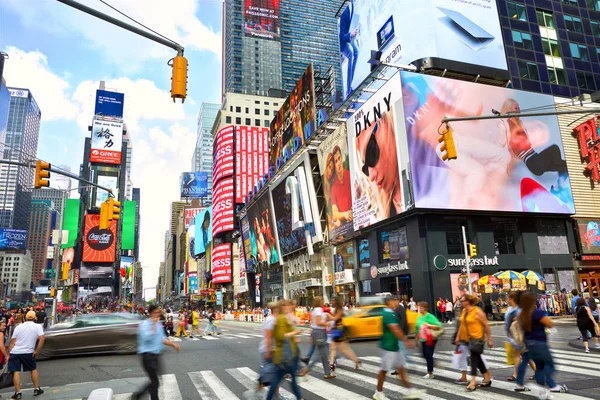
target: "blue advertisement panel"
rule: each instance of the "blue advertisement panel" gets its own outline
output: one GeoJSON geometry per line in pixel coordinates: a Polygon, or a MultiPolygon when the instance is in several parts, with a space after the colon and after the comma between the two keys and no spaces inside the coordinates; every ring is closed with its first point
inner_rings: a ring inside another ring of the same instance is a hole
{"type": "Polygon", "coordinates": [[[122,93],[112,92],[104,90],[97,90],[96,93],[95,109],[94,114],[98,115],[116,117],[121,118],[123,117],[124,101],[124,94],[122,93]]]}
{"type": "Polygon", "coordinates": [[[202,211],[195,216],[195,243],[194,248],[196,256],[197,255],[205,253],[212,239],[212,205],[210,207],[202,211]]]}
{"type": "Polygon", "coordinates": [[[182,174],[181,183],[181,198],[197,198],[206,197],[208,194],[208,174],[205,172],[190,172],[182,174]]]}
{"type": "Polygon", "coordinates": [[[255,251],[255,241],[253,241],[250,235],[250,228],[247,214],[240,219],[241,231],[244,249],[244,255],[246,262],[246,272],[250,273],[254,271],[254,261],[253,254],[255,251]]]}
{"type": "Polygon", "coordinates": [[[27,230],[6,229],[0,228],[0,249],[12,249],[25,250],[27,247],[27,230]]]}

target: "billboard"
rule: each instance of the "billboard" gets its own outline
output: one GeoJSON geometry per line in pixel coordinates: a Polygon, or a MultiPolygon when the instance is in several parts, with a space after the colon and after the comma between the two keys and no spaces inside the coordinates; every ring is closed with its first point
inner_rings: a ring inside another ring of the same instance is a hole
{"type": "Polygon", "coordinates": [[[199,198],[207,196],[208,192],[208,174],[205,172],[187,172],[182,174],[180,184],[181,182],[181,198],[199,198]]]}
{"type": "Polygon", "coordinates": [[[465,295],[469,294],[469,285],[472,285],[472,292],[477,294],[478,286],[478,281],[480,278],[480,273],[471,273],[469,279],[469,275],[465,273],[451,273],[450,276],[452,296],[453,301],[465,295]]]}
{"type": "Polygon", "coordinates": [[[552,96],[418,74],[402,72],[404,115],[412,175],[412,184],[416,207],[423,208],[526,212],[574,214],[575,210],[557,117],[547,116],[521,118],[515,117],[490,120],[455,122],[450,124],[458,156],[456,160],[442,161],[438,140],[441,121],[444,117],[478,115],[496,110],[503,114],[525,110],[543,109],[550,112],[555,108],[552,96]]]}
{"type": "Polygon", "coordinates": [[[0,249],[12,249],[25,250],[27,247],[27,230],[21,230],[0,228],[0,249]]]}
{"type": "Polygon", "coordinates": [[[245,35],[255,38],[274,40],[280,40],[280,8],[279,6],[280,0],[244,0],[244,29],[245,35]]]}
{"type": "Polygon", "coordinates": [[[213,237],[223,232],[234,230],[234,182],[232,177],[218,181],[214,187],[212,198],[213,198],[213,222],[212,231],[213,237]]]}
{"type": "Polygon", "coordinates": [[[203,211],[203,208],[185,208],[184,211],[184,216],[185,228],[187,229],[189,226],[194,224],[194,219],[196,215],[203,211]]]}
{"type": "MultiPolygon", "coordinates": [[[[118,181],[118,177],[116,176],[98,175],[97,180],[97,184],[107,188],[112,189],[115,199],[119,199],[118,181]]],[[[102,203],[108,199],[108,192],[102,189],[96,189],[96,198],[95,207],[100,208],[102,203]]]]}
{"type": "Polygon", "coordinates": [[[410,64],[421,59],[431,57],[484,67],[506,70],[507,65],[498,13],[495,0],[456,1],[452,0],[408,0],[398,1],[376,0],[352,0],[338,19],[338,31],[344,100],[371,72],[370,58],[372,50],[381,52],[380,62],[391,64],[410,64]]]}
{"type": "Polygon", "coordinates": [[[123,117],[124,99],[124,94],[122,93],[112,92],[104,90],[97,90],[96,93],[95,105],[95,109],[94,114],[98,115],[116,117],[121,118],[123,117]]]}
{"type": "Polygon", "coordinates": [[[331,243],[342,242],[354,236],[355,232],[353,224],[352,201],[350,171],[346,124],[342,124],[321,143],[317,151],[325,202],[327,223],[331,243]]]}
{"type": "Polygon", "coordinates": [[[402,89],[399,75],[397,74],[391,78],[368,100],[361,106],[347,122],[351,188],[352,192],[353,218],[354,229],[358,230],[387,219],[405,211],[403,189],[400,183],[400,153],[398,149],[398,139],[399,133],[396,128],[395,113],[396,108],[403,108],[399,100],[402,96],[402,89]]]}
{"type": "Polygon", "coordinates": [[[100,218],[99,214],[87,214],[85,218],[84,237],[83,262],[115,262],[116,234],[116,220],[110,221],[109,229],[101,230],[99,226],[99,222],[100,218]]]}
{"type": "Polygon", "coordinates": [[[234,126],[228,126],[218,131],[215,137],[213,147],[213,186],[219,181],[224,178],[233,175],[234,171],[234,126]]]}
{"type": "Polygon", "coordinates": [[[231,243],[226,243],[214,246],[211,259],[211,266],[212,282],[213,284],[220,283],[228,283],[232,282],[232,247],[231,243]]]}
{"type": "Polygon", "coordinates": [[[212,205],[210,207],[204,210],[195,216],[195,255],[205,253],[207,248],[209,244],[212,240],[212,205]]]}
{"type": "Polygon", "coordinates": [[[247,216],[249,227],[249,234],[251,245],[251,256],[253,259],[253,265],[257,265],[260,263],[273,264],[279,262],[279,248],[276,238],[276,232],[273,221],[269,193],[264,193],[247,211],[247,216]]]}
{"type": "Polygon", "coordinates": [[[113,279],[114,269],[112,264],[104,265],[86,265],[82,264],[80,268],[80,279],[113,279]]]}
{"type": "Polygon", "coordinates": [[[235,151],[236,203],[243,203],[243,199],[252,190],[254,186],[269,170],[269,128],[265,128],[250,126],[237,126],[235,129],[235,151]]]}
{"type": "Polygon", "coordinates": [[[576,220],[583,254],[600,254],[600,230],[599,219],[595,220],[587,220],[579,219],[576,220]]]}
{"type": "Polygon", "coordinates": [[[132,265],[134,261],[132,257],[125,256],[121,256],[120,259],[120,275],[123,281],[126,281],[130,279],[132,274],[131,272],[132,270],[132,265]]]}
{"type": "Polygon", "coordinates": [[[305,141],[313,135],[316,129],[316,117],[313,74],[313,67],[311,63],[306,70],[291,93],[275,116],[270,125],[270,149],[271,165],[277,166],[277,159],[284,156],[284,153],[291,152],[303,145],[305,141]]]}
{"type": "Polygon", "coordinates": [[[256,250],[256,242],[251,239],[250,231],[250,227],[247,214],[240,218],[241,232],[241,236],[243,240],[243,244],[244,250],[243,252],[246,264],[246,272],[254,272],[254,261],[253,254],[256,258],[257,251],[256,250]]]}
{"type": "Polygon", "coordinates": [[[246,270],[246,264],[244,254],[244,246],[242,237],[238,237],[238,257],[239,279],[239,293],[243,293],[249,291],[246,270]]]}
{"type": "Polygon", "coordinates": [[[95,118],[92,127],[90,162],[95,163],[99,163],[121,165],[121,153],[123,134],[123,122],[106,121],[95,118]]]}

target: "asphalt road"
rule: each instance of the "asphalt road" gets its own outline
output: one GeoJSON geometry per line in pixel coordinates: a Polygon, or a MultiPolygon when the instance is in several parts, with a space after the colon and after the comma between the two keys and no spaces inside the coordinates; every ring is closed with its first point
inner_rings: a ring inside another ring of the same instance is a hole
{"type": "MultiPolygon", "coordinates": [[[[221,322],[222,335],[208,338],[177,339],[182,351],[178,354],[169,348],[165,350],[163,361],[161,399],[170,400],[215,399],[232,400],[243,399],[243,392],[254,385],[260,359],[257,350],[261,335],[261,325],[251,323],[221,322]]],[[[94,388],[111,387],[115,393],[114,400],[129,399],[132,392],[147,382],[138,357],[134,355],[102,355],[47,360],[38,363],[42,386],[46,392],[40,399],[47,400],[66,400],[85,399],[94,388]]],[[[451,359],[454,346],[449,342],[455,326],[447,324],[447,331],[436,349],[436,379],[424,380],[425,363],[417,350],[410,350],[409,376],[415,387],[427,389],[427,399],[480,399],[535,398],[536,390],[522,395],[514,392],[512,383],[506,381],[513,369],[505,364],[503,327],[492,327],[496,347],[485,352],[494,376],[492,388],[469,393],[452,382],[459,376],[451,367],[451,359]]],[[[374,394],[380,354],[376,341],[353,342],[351,346],[364,363],[359,371],[354,371],[352,362],[345,359],[339,359],[336,379],[326,381],[322,379],[322,370],[318,367],[300,383],[306,400],[321,399],[369,399],[374,394]]],[[[588,354],[568,346],[568,340],[578,336],[577,328],[569,323],[560,323],[551,338],[551,345],[558,369],[556,381],[569,387],[570,394],[556,394],[554,399],[600,399],[600,352],[588,354]]],[[[389,398],[400,399],[404,390],[395,378],[387,377],[384,389],[389,398]]],[[[24,399],[33,397],[30,377],[24,376],[24,399]]],[[[308,348],[308,330],[301,349],[304,353],[308,348]]],[[[294,398],[289,392],[281,391],[282,399],[294,398]]],[[[289,383],[283,383],[283,389],[290,390],[289,383]]],[[[8,388],[1,393],[12,393],[8,388]]]]}

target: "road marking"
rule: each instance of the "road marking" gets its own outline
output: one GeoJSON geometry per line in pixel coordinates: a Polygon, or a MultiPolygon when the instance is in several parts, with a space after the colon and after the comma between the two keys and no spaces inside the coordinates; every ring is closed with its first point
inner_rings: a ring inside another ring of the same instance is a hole
{"type": "MultiPolygon", "coordinates": [[[[514,368],[514,366],[509,366],[505,364],[505,359],[487,355],[489,354],[484,354],[488,367],[493,369],[497,369],[514,368]],[[493,362],[495,361],[501,361],[499,362],[493,362]]],[[[434,359],[437,360],[442,359],[450,362],[449,365],[451,370],[452,353],[453,355],[454,351],[440,351],[434,353],[434,359]]],[[[413,356],[412,360],[416,362],[421,362],[425,363],[426,361],[421,358],[414,358],[413,356]]]]}
{"type": "Polygon", "coordinates": [[[202,339],[207,340],[217,340],[219,339],[210,335],[206,335],[202,337],[202,339]]]}
{"type": "Polygon", "coordinates": [[[250,339],[253,337],[242,334],[228,334],[231,336],[238,337],[236,338],[250,339]]]}
{"type": "MultiPolygon", "coordinates": [[[[589,368],[590,364],[590,361],[596,362],[599,360],[592,360],[581,362],[571,360],[571,358],[577,359],[581,359],[581,357],[563,355],[559,354],[553,356],[554,363],[557,367],[561,365],[570,366],[576,366],[584,368],[589,368]]],[[[502,361],[506,362],[505,352],[502,350],[487,349],[486,351],[497,356],[491,356],[485,355],[488,360],[502,361]]],[[[550,351],[553,352],[553,350],[550,351]]]]}
{"type": "Polygon", "coordinates": [[[313,377],[309,375],[303,376],[304,382],[297,380],[298,384],[301,388],[326,399],[350,399],[355,400],[370,399],[368,398],[343,388],[313,377]]]}
{"type": "Polygon", "coordinates": [[[169,337],[168,339],[173,342],[178,342],[182,341],[182,339],[178,337],[169,337]]]}
{"type": "Polygon", "coordinates": [[[161,396],[159,397],[163,400],[182,400],[182,397],[176,377],[174,374],[166,374],[161,376],[161,382],[159,390],[161,396]]]}
{"type": "Polygon", "coordinates": [[[224,400],[239,400],[239,398],[230,390],[227,387],[216,375],[213,371],[202,371],[198,372],[189,372],[188,374],[200,395],[201,399],[211,400],[215,399],[224,400]]]}
{"type": "MultiPolygon", "coordinates": [[[[244,368],[230,369],[226,370],[229,374],[249,390],[255,390],[257,386],[257,383],[259,375],[255,372],[249,368],[245,367],[244,368]]],[[[286,390],[281,387],[279,389],[279,397],[285,400],[296,400],[296,398],[293,394],[286,390]]],[[[257,398],[264,398],[266,395],[266,391],[262,390],[264,391],[257,392],[263,396],[257,398]]]]}

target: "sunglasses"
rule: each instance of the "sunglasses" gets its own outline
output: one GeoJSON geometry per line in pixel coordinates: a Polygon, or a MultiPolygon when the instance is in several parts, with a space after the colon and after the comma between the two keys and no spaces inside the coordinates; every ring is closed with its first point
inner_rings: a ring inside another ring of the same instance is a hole
{"type": "Polygon", "coordinates": [[[377,121],[372,131],[371,136],[367,145],[365,156],[365,160],[364,164],[362,168],[362,172],[367,176],[369,176],[369,167],[373,168],[378,163],[380,155],[380,149],[375,137],[379,127],[379,121],[377,121]]]}

